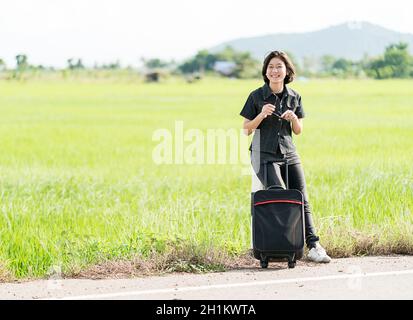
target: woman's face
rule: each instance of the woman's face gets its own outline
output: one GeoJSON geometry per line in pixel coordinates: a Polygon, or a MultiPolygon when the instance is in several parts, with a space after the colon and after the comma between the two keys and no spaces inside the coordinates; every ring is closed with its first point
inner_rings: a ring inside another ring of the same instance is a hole
{"type": "Polygon", "coordinates": [[[286,77],[286,72],[287,72],[285,64],[280,58],[275,57],[270,60],[270,61],[267,67],[266,75],[270,82],[275,84],[280,82],[284,82],[284,78],[286,77]]]}

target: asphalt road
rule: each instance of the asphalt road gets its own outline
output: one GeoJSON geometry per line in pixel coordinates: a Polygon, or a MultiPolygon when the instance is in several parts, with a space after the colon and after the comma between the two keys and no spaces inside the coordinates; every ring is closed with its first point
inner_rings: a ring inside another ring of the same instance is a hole
{"type": "Polygon", "coordinates": [[[89,299],[123,299],[167,300],[174,299],[209,300],[302,299],[332,299],[336,300],[349,299],[413,299],[413,256],[388,256],[384,257],[364,257],[335,259],[329,264],[318,264],[305,261],[299,261],[294,269],[288,269],[286,263],[270,263],[269,269],[251,268],[219,273],[199,274],[172,274],[163,276],[122,279],[88,280],[84,279],[54,279],[17,283],[6,283],[0,284],[0,299],[74,299],[78,300],[89,299]]]}

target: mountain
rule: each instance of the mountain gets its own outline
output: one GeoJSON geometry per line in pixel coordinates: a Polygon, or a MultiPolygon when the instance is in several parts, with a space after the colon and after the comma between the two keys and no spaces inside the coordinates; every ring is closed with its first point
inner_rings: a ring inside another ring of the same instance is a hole
{"type": "Polygon", "coordinates": [[[273,34],[255,37],[237,39],[220,44],[210,49],[213,52],[218,52],[228,45],[239,51],[249,51],[256,58],[261,61],[270,50],[283,50],[291,53],[298,61],[302,61],[302,57],[319,57],[323,55],[332,55],[336,57],[358,60],[362,58],[366,53],[369,56],[375,56],[383,54],[385,47],[392,43],[404,42],[408,43],[410,52],[413,52],[413,34],[400,33],[366,22],[348,22],[317,31],[302,33],[283,33],[273,34]]]}

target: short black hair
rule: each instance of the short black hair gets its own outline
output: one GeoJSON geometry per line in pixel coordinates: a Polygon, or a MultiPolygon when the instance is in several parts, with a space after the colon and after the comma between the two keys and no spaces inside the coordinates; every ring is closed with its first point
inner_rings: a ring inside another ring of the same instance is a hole
{"type": "Polygon", "coordinates": [[[270,62],[274,57],[281,59],[284,63],[286,67],[287,71],[287,72],[286,76],[284,80],[284,84],[287,84],[291,82],[295,79],[296,74],[295,67],[291,60],[285,52],[281,51],[271,51],[265,58],[263,64],[262,71],[262,75],[265,82],[265,83],[269,84],[269,80],[266,75],[267,69],[270,62]]]}

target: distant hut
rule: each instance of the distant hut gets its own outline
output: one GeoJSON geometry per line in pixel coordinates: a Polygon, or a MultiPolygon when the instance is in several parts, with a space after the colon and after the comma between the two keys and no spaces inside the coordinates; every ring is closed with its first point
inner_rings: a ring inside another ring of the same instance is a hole
{"type": "Polygon", "coordinates": [[[152,71],[145,74],[145,81],[148,82],[159,82],[160,78],[160,72],[156,71],[152,71]]]}
{"type": "Polygon", "coordinates": [[[224,76],[228,76],[227,77],[232,75],[236,68],[236,64],[235,62],[227,61],[216,61],[213,67],[214,71],[224,76]]]}

